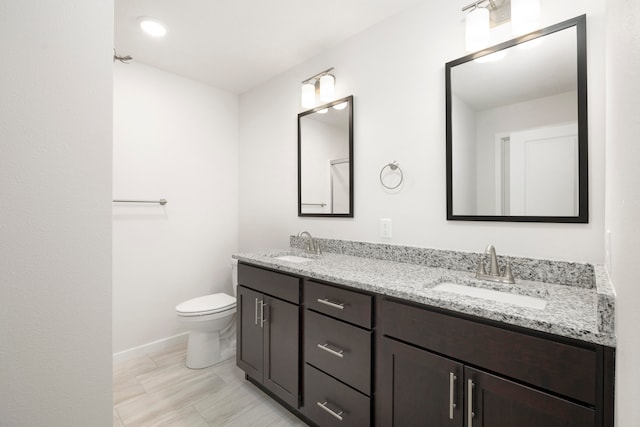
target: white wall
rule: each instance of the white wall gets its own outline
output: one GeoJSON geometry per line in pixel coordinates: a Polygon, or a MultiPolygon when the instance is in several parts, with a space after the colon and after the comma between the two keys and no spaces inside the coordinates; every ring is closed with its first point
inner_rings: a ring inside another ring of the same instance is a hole
{"type": "Polygon", "coordinates": [[[132,199],[168,199],[167,206],[113,204],[113,352],[116,353],[175,335],[185,331],[175,314],[175,306],[184,300],[216,292],[231,293],[231,254],[237,251],[238,205],[237,195],[238,155],[238,96],[145,65],[117,63],[114,68],[114,109],[113,198],[132,199]]]}
{"type": "Polygon", "coordinates": [[[446,221],[445,192],[445,122],[444,63],[464,55],[464,27],[462,9],[466,1],[427,2],[369,29],[346,42],[242,95],[240,105],[240,250],[249,250],[287,246],[289,234],[307,230],[317,236],[378,242],[379,218],[393,219],[393,243],[470,251],[482,250],[488,243],[494,243],[500,253],[545,258],[603,263],[604,188],[604,1],[562,1],[542,0],[544,27],[587,12],[588,38],[590,181],[590,224],[583,225],[459,222],[446,221]],[[300,81],[333,65],[337,80],[336,97],[354,94],[355,172],[355,219],[297,218],[296,115],[299,111],[300,81]],[[405,173],[405,182],[400,192],[385,192],[378,179],[381,167],[396,159],[405,173]]]}
{"type": "Polygon", "coordinates": [[[103,0],[61,1],[45,0],[2,2],[0,9],[0,50],[3,56],[0,79],[0,306],[0,425],[4,427],[41,426],[112,426],[111,303],[111,171],[113,2],[103,0]]]}
{"type": "Polygon", "coordinates": [[[637,328],[640,323],[640,311],[637,306],[640,299],[640,283],[637,266],[640,253],[640,171],[638,167],[640,156],[640,122],[638,118],[638,96],[640,92],[640,56],[636,53],[640,52],[640,3],[635,0],[609,0],[607,8],[607,145],[606,228],[611,231],[610,266],[609,270],[617,294],[616,305],[616,334],[618,338],[616,376],[616,404],[617,426],[624,427],[640,425],[640,392],[638,386],[640,382],[640,366],[637,361],[640,350],[640,335],[637,328]]]}

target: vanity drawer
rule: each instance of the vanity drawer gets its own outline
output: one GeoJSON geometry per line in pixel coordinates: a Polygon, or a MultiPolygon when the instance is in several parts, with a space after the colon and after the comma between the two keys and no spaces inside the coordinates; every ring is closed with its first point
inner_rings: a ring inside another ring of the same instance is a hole
{"type": "Polygon", "coordinates": [[[371,332],[309,310],[305,310],[304,317],[305,332],[304,341],[304,356],[306,362],[322,370],[368,395],[371,391],[371,358],[372,336],[371,332]]]}
{"type": "Polygon", "coordinates": [[[240,263],[238,266],[238,284],[281,299],[299,305],[300,283],[300,279],[296,277],[240,263]]]}
{"type": "Polygon", "coordinates": [[[372,325],[372,297],[364,294],[336,287],[323,284],[309,280],[304,283],[304,303],[306,307],[318,312],[324,313],[330,316],[370,329],[372,325]]]}
{"type": "Polygon", "coordinates": [[[476,366],[592,405],[596,404],[597,374],[597,355],[595,350],[576,346],[466,319],[386,299],[380,299],[378,310],[380,335],[390,336],[426,349],[476,366]]]}
{"type": "Polygon", "coordinates": [[[369,398],[334,379],[309,365],[305,365],[305,394],[304,411],[305,415],[320,427],[331,426],[340,426],[367,427],[371,425],[371,403],[369,398]]]}

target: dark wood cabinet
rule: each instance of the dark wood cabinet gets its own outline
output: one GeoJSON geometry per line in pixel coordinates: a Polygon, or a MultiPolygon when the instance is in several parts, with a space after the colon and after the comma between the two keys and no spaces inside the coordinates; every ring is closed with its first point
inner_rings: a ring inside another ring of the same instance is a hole
{"type": "Polygon", "coordinates": [[[369,397],[357,391],[306,363],[304,370],[305,374],[305,415],[318,426],[323,427],[338,426],[367,427],[371,426],[371,405],[369,397]]]}
{"type": "Polygon", "coordinates": [[[391,300],[380,299],[378,306],[378,361],[377,366],[376,427],[427,425],[469,427],[613,427],[613,416],[607,409],[612,401],[613,391],[609,378],[613,377],[611,366],[607,366],[606,360],[613,357],[612,349],[532,336],[519,331],[502,328],[391,300]]]}
{"type": "Polygon", "coordinates": [[[385,337],[382,345],[379,400],[378,425],[399,427],[428,425],[466,427],[595,427],[595,413],[593,409],[464,365],[460,363],[419,348],[385,337]]]}
{"type": "Polygon", "coordinates": [[[467,427],[592,427],[596,425],[596,417],[594,409],[584,406],[478,370],[465,366],[465,418],[467,427]]]}
{"type": "Polygon", "coordinates": [[[371,391],[371,382],[372,332],[328,317],[305,309],[304,317],[305,321],[304,346],[305,362],[339,379],[365,394],[369,395],[371,391]]]}
{"type": "Polygon", "coordinates": [[[264,362],[263,384],[270,390],[292,406],[299,407],[299,386],[300,382],[299,363],[299,306],[271,297],[265,297],[264,362]]]}
{"type": "Polygon", "coordinates": [[[388,427],[436,426],[442,427],[613,427],[614,349],[380,295],[376,295],[251,265],[241,263],[238,270],[237,365],[245,371],[249,379],[310,425],[321,427],[336,425],[388,427]]]}
{"type": "Polygon", "coordinates": [[[300,400],[300,309],[299,305],[265,293],[261,291],[262,277],[267,286],[263,287],[277,294],[285,290],[287,299],[296,299],[290,286],[291,280],[300,281],[296,278],[265,270],[263,276],[260,269],[239,265],[239,272],[237,330],[237,364],[249,376],[292,407],[298,408],[300,400]],[[285,285],[280,289],[273,287],[279,278],[285,285]],[[250,273],[248,277],[240,274],[243,270],[250,273]]]}
{"type": "Polygon", "coordinates": [[[372,362],[373,358],[372,305],[372,296],[313,281],[305,281],[303,289],[305,306],[304,315],[304,401],[303,412],[312,421],[320,427],[343,425],[368,427],[372,424],[372,362]]]}
{"type": "Polygon", "coordinates": [[[376,397],[378,410],[378,425],[400,427],[423,426],[443,426],[462,427],[464,411],[463,398],[463,365],[421,349],[385,337],[381,347],[382,351],[378,361],[379,385],[376,397]]]}
{"type": "Polygon", "coordinates": [[[236,353],[237,365],[249,375],[254,378],[262,380],[263,376],[264,357],[263,353],[264,345],[264,330],[262,326],[258,324],[258,303],[263,299],[262,294],[242,286],[238,286],[237,291],[237,351],[236,353]]]}

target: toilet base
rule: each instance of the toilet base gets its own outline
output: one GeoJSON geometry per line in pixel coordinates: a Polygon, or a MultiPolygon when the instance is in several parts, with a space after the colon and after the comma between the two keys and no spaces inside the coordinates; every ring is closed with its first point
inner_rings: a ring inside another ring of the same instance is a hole
{"type": "Polygon", "coordinates": [[[186,363],[186,367],[192,369],[201,369],[206,368],[221,362],[235,355],[235,348],[231,348],[230,343],[228,339],[220,339],[220,334],[216,332],[207,332],[192,330],[189,334],[187,349],[186,363]]]}

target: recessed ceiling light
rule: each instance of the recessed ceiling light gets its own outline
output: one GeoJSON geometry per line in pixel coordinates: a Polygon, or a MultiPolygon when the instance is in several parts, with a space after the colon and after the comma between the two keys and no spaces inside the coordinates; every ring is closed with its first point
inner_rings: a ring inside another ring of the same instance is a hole
{"type": "Polygon", "coordinates": [[[166,36],[167,30],[164,24],[158,20],[154,18],[146,17],[139,17],[138,21],[141,28],[145,33],[154,37],[161,37],[166,36]]]}

